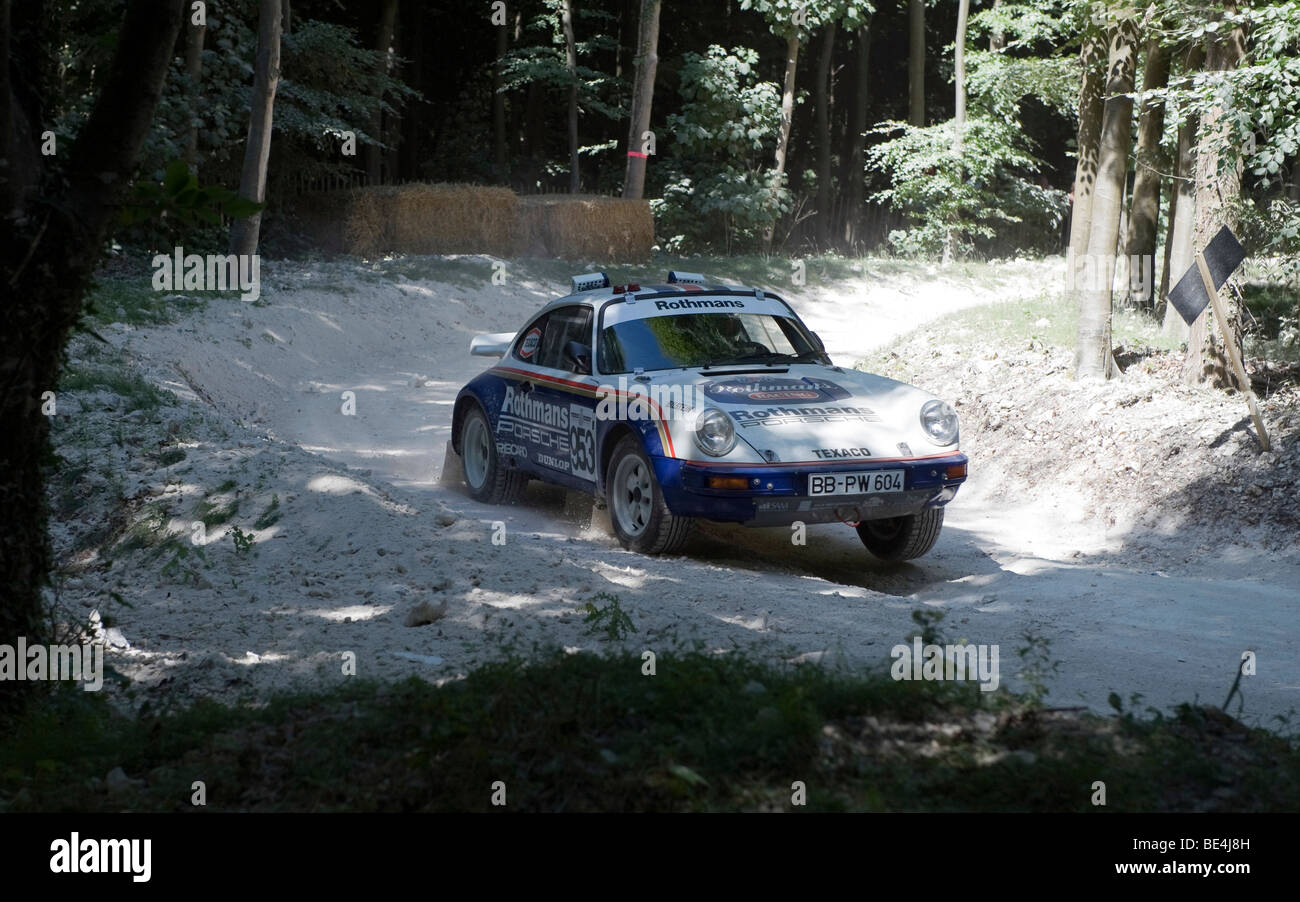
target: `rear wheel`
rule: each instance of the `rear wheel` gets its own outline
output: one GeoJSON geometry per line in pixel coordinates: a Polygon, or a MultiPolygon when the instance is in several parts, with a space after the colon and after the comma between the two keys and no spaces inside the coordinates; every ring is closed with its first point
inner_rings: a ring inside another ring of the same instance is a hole
{"type": "Polygon", "coordinates": [[[944,507],[925,508],[918,514],[892,518],[862,521],[857,527],[858,534],[865,547],[876,557],[888,561],[905,561],[923,556],[933,548],[941,530],[944,517],[944,507]]]}
{"type": "Polygon", "coordinates": [[[622,545],[629,550],[651,555],[675,552],[683,546],[695,522],[692,518],[674,516],[667,507],[649,459],[637,438],[630,435],[623,438],[615,448],[610,460],[606,485],[606,498],[612,526],[622,545]]]}
{"type": "Polygon", "coordinates": [[[519,499],[528,479],[522,472],[504,467],[496,450],[495,442],[485,414],[476,404],[466,414],[460,426],[460,446],[465,479],[471,495],[477,500],[484,503],[513,503],[519,499]]]}

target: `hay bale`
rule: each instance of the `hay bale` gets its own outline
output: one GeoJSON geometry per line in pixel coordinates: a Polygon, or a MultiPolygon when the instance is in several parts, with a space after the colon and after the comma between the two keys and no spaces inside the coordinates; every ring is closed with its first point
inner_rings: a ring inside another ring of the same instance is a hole
{"type": "Polygon", "coordinates": [[[349,190],[342,193],[342,208],[340,212],[340,221],[344,253],[360,256],[370,256],[390,250],[392,242],[392,231],[386,211],[391,204],[395,189],[387,186],[377,186],[349,190]]]}
{"type": "Polygon", "coordinates": [[[391,250],[400,253],[427,254],[478,253],[507,257],[512,256],[518,251],[520,231],[518,199],[510,189],[462,184],[408,184],[396,188],[388,210],[392,227],[391,250]]]}
{"type": "Polygon", "coordinates": [[[632,262],[647,259],[653,243],[653,218],[647,201],[607,197],[558,195],[518,198],[510,189],[460,184],[415,184],[380,186],[304,195],[294,203],[294,213],[307,237],[326,252],[365,256],[387,253],[434,254],[489,254],[505,258],[523,254],[589,261],[632,262]]]}
{"type": "Polygon", "coordinates": [[[509,257],[518,253],[521,230],[517,198],[509,189],[458,184],[432,184],[414,183],[398,186],[376,186],[303,195],[294,202],[294,213],[303,231],[315,245],[328,252],[364,256],[388,253],[434,254],[481,253],[509,257]]]}
{"type": "Polygon", "coordinates": [[[594,196],[552,196],[523,197],[520,201],[520,216],[523,229],[523,252],[530,255],[558,257],[573,260],[631,262],[647,259],[652,251],[654,224],[648,201],[594,196]]]}

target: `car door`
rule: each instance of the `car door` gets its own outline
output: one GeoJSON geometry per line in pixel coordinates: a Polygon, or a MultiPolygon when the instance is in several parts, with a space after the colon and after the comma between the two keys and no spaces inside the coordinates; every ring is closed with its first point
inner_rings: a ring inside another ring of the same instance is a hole
{"type": "Polygon", "coordinates": [[[534,411],[556,424],[555,437],[561,440],[546,448],[539,448],[534,463],[545,470],[548,481],[553,481],[590,491],[594,490],[597,473],[597,455],[595,407],[597,382],[590,374],[576,371],[573,360],[565,355],[570,342],[578,342],[587,348],[586,369],[590,370],[590,350],[593,338],[592,308],[583,304],[552,309],[540,333],[533,369],[536,375],[531,393],[535,402],[534,411]]]}
{"type": "Polygon", "coordinates": [[[542,339],[549,316],[547,312],[528,324],[508,355],[493,371],[502,378],[503,394],[494,426],[497,454],[503,458],[507,458],[517,467],[547,478],[548,472],[538,470],[537,455],[552,453],[558,440],[556,426],[546,424],[545,413],[532,400],[541,370],[536,366],[542,339]]]}

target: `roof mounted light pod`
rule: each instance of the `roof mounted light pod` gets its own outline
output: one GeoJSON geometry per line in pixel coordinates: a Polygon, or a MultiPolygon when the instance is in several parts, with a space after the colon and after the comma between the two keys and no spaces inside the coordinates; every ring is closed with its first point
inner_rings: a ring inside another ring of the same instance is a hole
{"type": "Polygon", "coordinates": [[[669,284],[688,283],[701,285],[705,285],[705,278],[702,274],[678,271],[669,271],[667,280],[669,284]]]}
{"type": "Polygon", "coordinates": [[[571,278],[572,294],[610,287],[610,280],[606,272],[573,275],[571,278]]]}

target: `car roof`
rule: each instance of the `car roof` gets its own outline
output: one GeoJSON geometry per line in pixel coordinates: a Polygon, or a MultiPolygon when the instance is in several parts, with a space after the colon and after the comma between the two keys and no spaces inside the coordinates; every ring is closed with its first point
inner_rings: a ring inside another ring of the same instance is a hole
{"type": "Polygon", "coordinates": [[[705,285],[691,283],[638,284],[631,293],[622,285],[575,292],[553,300],[537,310],[537,314],[559,307],[577,304],[591,305],[597,312],[609,303],[622,302],[630,295],[638,300],[677,297],[733,296],[763,297],[777,300],[789,308],[789,304],[781,297],[769,291],[742,286],[721,284],[705,285]]]}

